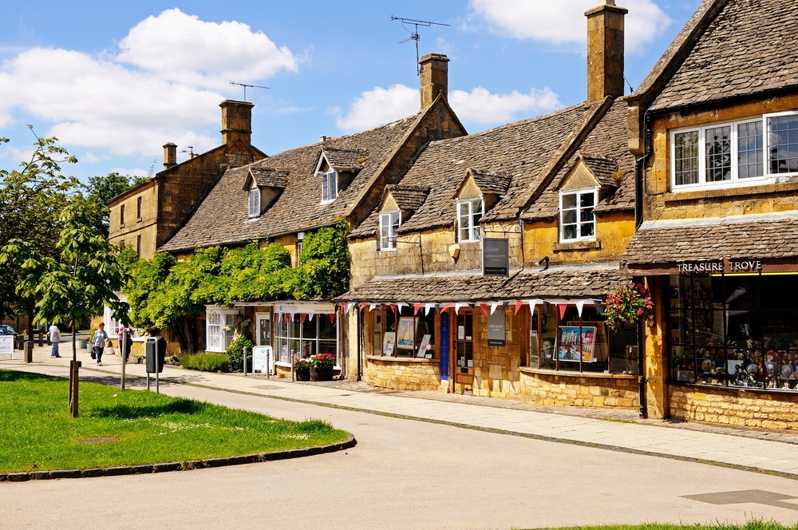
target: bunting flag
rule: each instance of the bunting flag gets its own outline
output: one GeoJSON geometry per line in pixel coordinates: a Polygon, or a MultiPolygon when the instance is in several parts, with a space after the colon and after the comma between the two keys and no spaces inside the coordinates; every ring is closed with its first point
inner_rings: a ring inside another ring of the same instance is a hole
{"type": "Polygon", "coordinates": [[[488,317],[489,313],[489,309],[490,309],[488,304],[480,304],[480,309],[484,317],[488,317]]]}
{"type": "Polygon", "coordinates": [[[416,316],[423,306],[424,308],[424,304],[420,303],[416,303],[414,304],[413,305],[413,312],[414,316],[416,316]]]}
{"type": "Polygon", "coordinates": [[[514,315],[517,315],[524,303],[522,300],[517,300],[519,301],[515,301],[514,306],[514,315]]]}
{"type": "Polygon", "coordinates": [[[428,303],[424,305],[425,309],[425,316],[428,316],[431,309],[432,309],[436,306],[435,305],[434,303],[428,303]]]}
{"type": "Polygon", "coordinates": [[[459,314],[460,309],[464,307],[469,307],[469,304],[467,303],[456,303],[454,304],[455,314],[459,314]]]}
{"type": "Polygon", "coordinates": [[[536,305],[538,305],[539,301],[540,300],[528,300],[525,302],[529,305],[530,311],[530,316],[534,316],[536,305]]]}
{"type": "Polygon", "coordinates": [[[564,318],[567,307],[567,303],[561,303],[559,304],[558,305],[560,321],[561,320],[565,319],[564,318]]]}
{"type": "Polygon", "coordinates": [[[500,304],[500,302],[492,302],[490,305],[490,312],[491,316],[495,312],[497,308],[500,304]]]}
{"type": "Polygon", "coordinates": [[[353,302],[349,302],[351,303],[346,304],[346,312],[349,313],[355,305],[355,303],[353,302]]]}
{"type": "Polygon", "coordinates": [[[578,315],[581,320],[583,309],[585,304],[585,300],[580,300],[575,303],[578,313],[578,315]]]}
{"type": "Polygon", "coordinates": [[[303,313],[301,313],[299,314],[300,320],[300,324],[304,324],[305,321],[307,317],[307,314],[303,313]]]}
{"type": "Polygon", "coordinates": [[[336,320],[336,315],[335,313],[331,313],[327,315],[329,319],[331,324],[335,324],[336,320]]]}
{"type": "Polygon", "coordinates": [[[365,309],[369,307],[369,304],[367,303],[361,303],[359,304],[358,305],[359,309],[365,309]]]}
{"type": "Polygon", "coordinates": [[[308,314],[308,320],[312,322],[315,315],[315,314],[311,312],[311,313],[308,314]]]}
{"type": "Polygon", "coordinates": [[[442,304],[439,308],[440,311],[443,312],[453,307],[453,305],[451,304],[442,304]]]}
{"type": "Polygon", "coordinates": [[[369,305],[369,311],[373,311],[377,306],[377,304],[372,304],[374,303],[370,304],[369,305]]]}
{"type": "Polygon", "coordinates": [[[292,315],[288,313],[284,313],[283,316],[284,321],[287,323],[289,323],[292,319],[292,315]]]}
{"type": "Polygon", "coordinates": [[[403,307],[409,305],[405,303],[399,303],[395,305],[400,313],[401,313],[403,307]]]}

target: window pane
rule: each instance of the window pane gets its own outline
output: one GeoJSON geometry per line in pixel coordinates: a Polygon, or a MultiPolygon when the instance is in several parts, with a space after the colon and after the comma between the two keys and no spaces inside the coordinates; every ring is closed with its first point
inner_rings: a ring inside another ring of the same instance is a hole
{"type": "Polygon", "coordinates": [[[562,196],[562,205],[563,209],[570,208],[575,208],[577,200],[576,194],[568,194],[562,196]]]}
{"type": "Polygon", "coordinates": [[[581,223],[581,237],[585,238],[586,237],[591,237],[594,235],[595,225],[593,222],[581,223]]]}
{"type": "Polygon", "coordinates": [[[706,182],[712,182],[731,180],[731,126],[724,126],[722,127],[710,128],[706,129],[705,136],[706,164],[706,182]]]}
{"type": "Polygon", "coordinates": [[[757,121],[738,125],[738,175],[740,179],[762,176],[763,170],[762,121],[757,121]]]}
{"type": "Polygon", "coordinates": [[[699,135],[698,131],[689,131],[691,132],[678,133],[674,135],[674,140],[675,184],[680,185],[694,184],[698,183],[698,145],[699,135]]]}
{"type": "Polygon", "coordinates": [[[768,118],[768,146],[770,174],[786,173],[798,172],[798,115],[793,116],[784,116],[768,118]]]}
{"type": "Polygon", "coordinates": [[[594,208],[592,207],[588,207],[590,208],[585,208],[580,210],[580,218],[582,222],[588,221],[592,221],[594,218],[594,208]]]}
{"type": "Polygon", "coordinates": [[[562,215],[563,223],[566,224],[577,223],[577,210],[568,210],[564,211],[562,215]]]}
{"type": "Polygon", "coordinates": [[[577,239],[577,225],[573,225],[565,225],[563,228],[563,239],[577,239]]]}
{"type": "Polygon", "coordinates": [[[584,193],[580,194],[580,207],[585,208],[583,207],[594,206],[594,192],[584,193]]]}
{"type": "Polygon", "coordinates": [[[479,223],[482,217],[482,200],[471,200],[471,213],[472,219],[471,224],[472,230],[471,239],[476,240],[480,240],[480,227],[479,223]]]}

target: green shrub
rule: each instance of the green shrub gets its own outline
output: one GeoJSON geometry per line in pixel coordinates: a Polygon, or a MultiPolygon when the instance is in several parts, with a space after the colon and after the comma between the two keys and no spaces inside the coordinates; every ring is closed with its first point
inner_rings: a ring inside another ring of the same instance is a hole
{"type": "Polygon", "coordinates": [[[230,372],[230,360],[227,354],[219,353],[204,353],[200,354],[194,354],[183,356],[180,360],[183,367],[189,369],[210,372],[218,372],[216,371],[226,372],[230,372]]]}
{"type": "Polygon", "coordinates": [[[243,335],[237,335],[231,342],[226,350],[226,354],[229,360],[229,366],[232,371],[242,371],[243,365],[242,367],[244,351],[246,349],[248,371],[252,369],[252,351],[253,343],[250,339],[243,335]]]}

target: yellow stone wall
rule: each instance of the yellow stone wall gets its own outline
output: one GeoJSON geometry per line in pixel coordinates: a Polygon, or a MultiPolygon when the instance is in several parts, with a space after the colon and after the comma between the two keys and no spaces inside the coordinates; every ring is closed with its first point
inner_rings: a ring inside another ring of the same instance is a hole
{"type": "Polygon", "coordinates": [[[543,257],[548,256],[552,263],[580,263],[619,260],[635,231],[634,212],[625,212],[597,215],[596,236],[596,242],[559,244],[559,226],[557,220],[542,221],[525,224],[524,233],[524,254],[527,264],[534,265],[543,257]]]}
{"type": "Polygon", "coordinates": [[[537,373],[522,369],[520,380],[520,398],[525,401],[544,406],[565,406],[633,409],[638,407],[639,401],[639,394],[636,376],[584,377],[551,373],[537,373]]]}
{"type": "Polygon", "coordinates": [[[740,427],[758,428],[793,432],[798,431],[798,396],[773,393],[747,392],[733,389],[680,386],[672,385],[670,389],[670,402],[671,416],[676,419],[689,420],[740,427]]]}
{"type": "Polygon", "coordinates": [[[376,387],[398,390],[420,390],[435,391],[439,389],[440,379],[439,361],[435,359],[416,359],[412,358],[392,359],[369,357],[367,361],[366,367],[362,378],[366,383],[376,387]]]}
{"type": "Polygon", "coordinates": [[[790,95],[692,113],[672,113],[656,118],[652,124],[652,135],[653,155],[647,164],[645,216],[646,220],[710,217],[778,212],[798,209],[798,178],[786,179],[778,184],[676,193],[670,193],[670,157],[669,132],[673,129],[733,121],[758,116],[764,114],[798,109],[798,95],[790,95]]]}
{"type": "Polygon", "coordinates": [[[110,211],[109,241],[116,246],[121,243],[136,250],[137,235],[141,237],[141,243],[140,256],[145,259],[151,258],[156,251],[157,237],[157,201],[158,187],[156,181],[151,181],[122,200],[111,204],[110,211]],[[138,198],[142,198],[141,216],[137,218],[137,204],[138,198]],[[121,225],[120,213],[124,204],[125,214],[125,224],[121,225]]]}

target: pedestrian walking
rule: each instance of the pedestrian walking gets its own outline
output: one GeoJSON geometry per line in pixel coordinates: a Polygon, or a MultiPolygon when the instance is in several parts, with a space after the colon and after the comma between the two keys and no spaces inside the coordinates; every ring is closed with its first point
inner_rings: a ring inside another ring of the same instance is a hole
{"type": "Polygon", "coordinates": [[[106,341],[108,340],[108,336],[104,329],[104,323],[100,322],[99,326],[92,339],[92,346],[97,365],[102,367],[102,357],[106,341]]]}
{"type": "Polygon", "coordinates": [[[49,328],[49,338],[51,345],[51,357],[60,358],[59,348],[59,344],[61,339],[61,334],[59,328],[53,323],[49,328]]]}

